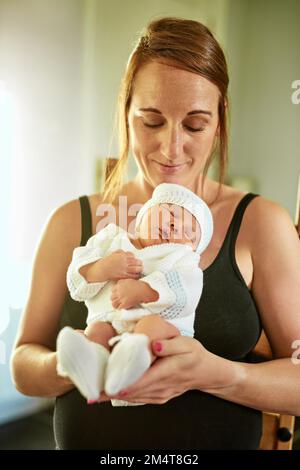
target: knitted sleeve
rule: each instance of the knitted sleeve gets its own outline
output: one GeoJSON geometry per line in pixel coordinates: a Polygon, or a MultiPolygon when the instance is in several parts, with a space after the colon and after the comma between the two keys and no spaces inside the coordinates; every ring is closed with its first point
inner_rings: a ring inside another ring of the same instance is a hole
{"type": "Polygon", "coordinates": [[[88,283],[84,277],[79,272],[80,268],[88,264],[99,260],[104,257],[113,239],[117,232],[117,226],[114,224],[109,224],[91,237],[85,246],[81,246],[74,249],[71,263],[68,268],[66,278],[69,291],[72,298],[77,301],[83,301],[93,297],[103,288],[108,281],[88,283]]]}
{"type": "Polygon", "coordinates": [[[183,262],[174,266],[174,270],[166,271],[156,271],[140,279],[148,283],[150,287],[158,292],[159,296],[158,300],[154,302],[142,303],[140,305],[155,314],[159,314],[166,319],[170,319],[188,316],[195,312],[197,306],[202,292],[203,284],[203,273],[196,262],[183,262]]]}

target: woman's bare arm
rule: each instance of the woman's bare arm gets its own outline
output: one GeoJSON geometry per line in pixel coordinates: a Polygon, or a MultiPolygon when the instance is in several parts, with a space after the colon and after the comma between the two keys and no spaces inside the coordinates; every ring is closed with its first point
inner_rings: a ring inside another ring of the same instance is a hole
{"type": "Polygon", "coordinates": [[[251,238],[254,275],[252,286],[252,291],[258,306],[263,326],[270,343],[273,352],[274,360],[258,364],[237,364],[241,370],[240,380],[235,384],[222,388],[208,391],[220,397],[248,406],[267,411],[274,411],[289,414],[300,415],[300,361],[292,361],[292,355],[295,351],[293,344],[300,339],[300,245],[297,233],[289,214],[279,206],[262,198],[258,198],[249,207],[247,217],[249,221],[249,234],[251,238]]]}
{"type": "Polygon", "coordinates": [[[232,361],[216,355],[205,349],[202,344],[193,338],[181,336],[172,339],[160,341],[159,350],[152,344],[154,354],[160,357],[138,382],[127,388],[126,400],[135,402],[161,404],[189,390],[198,389],[235,403],[241,404],[255,409],[300,416],[300,361],[292,361],[292,355],[295,351],[292,346],[295,340],[300,340],[300,274],[299,270],[300,256],[300,246],[297,234],[290,217],[283,208],[262,198],[256,198],[245,212],[243,223],[249,234],[249,250],[253,259],[254,275],[252,291],[256,301],[263,325],[273,350],[274,359],[263,363],[253,364],[232,361]]]}
{"type": "Polygon", "coordinates": [[[30,290],[28,300],[23,312],[11,361],[11,368],[13,380],[16,387],[23,394],[32,396],[55,397],[70,390],[74,387],[69,380],[59,377],[56,372],[56,339],[58,332],[61,312],[67,290],[66,281],[66,271],[71,260],[74,248],[80,244],[81,232],[81,217],[79,200],[73,200],[57,209],[51,214],[42,233],[34,258],[30,290]]]}

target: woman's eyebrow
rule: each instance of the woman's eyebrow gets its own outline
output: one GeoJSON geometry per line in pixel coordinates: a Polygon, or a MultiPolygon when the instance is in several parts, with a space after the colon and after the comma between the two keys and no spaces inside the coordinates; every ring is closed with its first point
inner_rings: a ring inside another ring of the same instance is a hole
{"type": "Polygon", "coordinates": [[[207,110],[194,110],[189,112],[188,111],[187,115],[202,114],[203,114],[207,115],[212,116],[212,112],[207,110]]]}
{"type": "MultiPolygon", "coordinates": [[[[198,109],[199,110],[193,110],[187,113],[187,115],[203,114],[207,115],[212,116],[212,112],[211,111],[198,109]]],[[[139,111],[147,112],[151,112],[156,113],[162,115],[162,112],[155,108],[149,107],[147,108],[139,108],[139,111]]]]}
{"type": "Polygon", "coordinates": [[[149,107],[147,108],[139,108],[139,111],[148,112],[153,112],[158,114],[162,114],[161,111],[157,110],[159,109],[149,107]]]}

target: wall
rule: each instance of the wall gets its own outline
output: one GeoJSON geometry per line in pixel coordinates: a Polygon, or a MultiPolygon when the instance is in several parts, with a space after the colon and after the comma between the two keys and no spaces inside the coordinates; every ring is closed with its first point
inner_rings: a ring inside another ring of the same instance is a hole
{"type": "Polygon", "coordinates": [[[81,113],[82,99],[81,95],[82,39],[82,18],[85,3],[81,0],[0,0],[0,111],[1,191],[0,279],[2,288],[0,306],[1,310],[0,333],[0,423],[45,405],[44,401],[24,397],[15,390],[11,383],[8,362],[21,311],[25,303],[30,275],[30,265],[35,245],[46,218],[55,207],[78,195],[81,180],[80,167],[82,146],[81,129],[81,113]]]}
{"type": "Polygon", "coordinates": [[[15,101],[17,116],[17,131],[13,166],[14,170],[14,192],[16,196],[13,202],[14,226],[22,236],[16,240],[21,258],[29,259],[35,245],[37,236],[46,217],[54,207],[77,195],[79,189],[80,173],[78,167],[81,156],[81,106],[82,24],[83,4],[82,0],[55,0],[49,1],[29,0],[25,2],[17,0],[1,0],[0,7],[0,79],[5,82],[15,101]]]}
{"type": "Polygon", "coordinates": [[[231,81],[232,116],[231,123],[231,175],[242,175],[252,177],[256,183],[256,190],[262,195],[283,205],[293,218],[295,213],[298,178],[300,171],[300,105],[293,104],[291,100],[291,85],[293,81],[300,78],[300,55],[299,51],[300,37],[299,19],[300,15],[300,4],[298,0],[260,0],[230,0],[228,16],[228,32],[226,49],[230,67],[231,81]]]}
{"type": "MultiPolygon", "coordinates": [[[[91,151],[86,152],[86,168],[95,169],[95,157],[101,158],[109,155],[118,156],[118,145],[112,134],[117,97],[120,81],[126,66],[128,58],[138,38],[138,34],[149,21],[159,16],[180,16],[201,21],[211,27],[220,41],[224,41],[226,30],[227,0],[217,0],[213,2],[206,0],[156,0],[150,1],[127,0],[125,9],[123,0],[113,0],[109,2],[93,0],[88,0],[86,4],[89,12],[87,16],[86,31],[89,31],[89,36],[85,44],[84,55],[87,59],[85,63],[85,72],[84,93],[87,103],[85,118],[85,128],[89,130],[89,137],[87,141],[91,151]]],[[[129,178],[135,174],[136,167],[131,156],[129,167],[129,178]]]]}

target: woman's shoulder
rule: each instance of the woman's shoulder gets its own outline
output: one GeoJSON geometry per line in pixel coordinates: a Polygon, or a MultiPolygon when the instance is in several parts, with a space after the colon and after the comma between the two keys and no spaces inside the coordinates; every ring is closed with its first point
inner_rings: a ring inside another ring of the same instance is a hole
{"type": "Polygon", "coordinates": [[[293,221],[288,211],[281,205],[267,198],[261,196],[254,199],[251,203],[245,215],[245,227],[248,232],[248,237],[253,263],[261,262],[262,258],[268,261],[272,258],[276,258],[284,249],[285,255],[294,256],[299,252],[299,244],[298,235],[293,221]],[[287,253],[287,247],[289,248],[287,253]]]}
{"type": "Polygon", "coordinates": [[[80,203],[79,198],[77,198],[67,201],[62,204],[55,207],[50,214],[50,217],[57,220],[66,221],[69,219],[74,217],[77,218],[80,216],[80,203]]]}
{"type": "Polygon", "coordinates": [[[283,230],[294,230],[294,224],[290,215],[286,208],[274,201],[258,194],[250,203],[244,216],[244,224],[246,225],[250,235],[254,238],[261,234],[267,237],[276,230],[278,235],[283,230]]]}
{"type": "Polygon", "coordinates": [[[79,197],[68,201],[54,208],[50,213],[46,222],[44,231],[50,238],[54,237],[58,243],[60,242],[71,248],[79,245],[81,238],[81,211],[79,197]]]}
{"type": "MultiPolygon", "coordinates": [[[[80,243],[82,227],[82,219],[81,206],[80,202],[79,197],[66,202],[57,208],[53,211],[52,216],[55,220],[62,228],[67,229],[72,227],[73,237],[72,237],[74,241],[80,243]]],[[[99,208],[103,201],[103,194],[100,192],[96,193],[88,194],[85,195],[89,203],[89,207],[92,223],[92,233],[95,234],[99,231],[99,223],[101,219],[99,208]]]]}
{"type": "MultiPolygon", "coordinates": [[[[278,203],[258,194],[248,204],[243,215],[242,222],[239,233],[239,237],[243,240],[243,245],[248,247],[251,253],[256,247],[264,245],[272,236],[274,239],[274,232],[278,235],[284,233],[288,236],[293,236],[295,231],[294,224],[288,211],[278,203]]],[[[216,221],[221,220],[227,227],[240,201],[249,193],[224,185],[222,188],[221,196],[213,209],[216,221]]]]}
{"type": "MultiPolygon", "coordinates": [[[[254,197],[247,206],[243,216],[242,222],[239,235],[245,244],[249,249],[249,251],[253,256],[256,252],[263,256],[266,252],[267,247],[272,247],[276,251],[279,244],[286,240],[287,243],[296,240],[296,232],[294,223],[287,209],[282,206],[278,203],[272,200],[258,194],[257,197],[254,197]]],[[[233,188],[233,192],[228,191],[228,202],[230,198],[237,201],[235,203],[231,202],[229,205],[237,206],[238,203],[247,193],[237,191],[233,188]]]]}
{"type": "MultiPolygon", "coordinates": [[[[44,238],[51,243],[57,244],[66,252],[71,252],[80,245],[82,233],[82,215],[79,197],[68,201],[60,205],[53,209],[48,218],[44,231],[44,238]]],[[[99,226],[99,220],[102,221],[97,215],[97,209],[102,200],[101,193],[97,193],[87,195],[92,222],[92,232],[95,236],[100,231],[99,226]]],[[[104,231],[102,231],[104,236],[109,231],[108,236],[112,233],[115,228],[114,224],[107,224],[110,226],[104,231]]]]}

